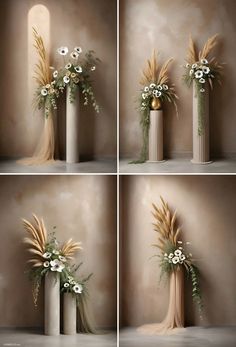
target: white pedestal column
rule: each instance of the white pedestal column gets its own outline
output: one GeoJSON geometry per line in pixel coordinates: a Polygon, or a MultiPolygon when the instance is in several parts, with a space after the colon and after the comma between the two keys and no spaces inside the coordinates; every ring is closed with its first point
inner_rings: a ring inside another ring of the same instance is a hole
{"type": "Polygon", "coordinates": [[[44,327],[45,335],[55,336],[60,334],[60,282],[59,277],[57,273],[48,272],[45,277],[44,310],[44,327]]]}
{"type": "Polygon", "coordinates": [[[76,317],[77,307],[76,303],[76,299],[74,295],[71,294],[73,293],[64,293],[63,298],[63,330],[64,334],[68,335],[72,335],[76,334],[76,321],[77,323],[76,317]]]}
{"type": "Polygon", "coordinates": [[[201,135],[198,134],[198,98],[196,90],[196,86],[193,82],[193,159],[190,161],[195,164],[207,164],[211,163],[210,159],[209,140],[209,88],[207,87],[205,88],[204,97],[204,118],[203,122],[204,126],[203,131],[201,135]]]}
{"type": "Polygon", "coordinates": [[[151,110],[150,113],[150,117],[149,138],[149,162],[159,162],[163,161],[163,111],[161,110],[151,110]]]}
{"type": "Polygon", "coordinates": [[[77,92],[75,100],[74,100],[72,104],[69,99],[70,92],[70,88],[68,87],[67,86],[66,97],[66,162],[69,163],[75,163],[79,162],[79,92],[77,92]]]}

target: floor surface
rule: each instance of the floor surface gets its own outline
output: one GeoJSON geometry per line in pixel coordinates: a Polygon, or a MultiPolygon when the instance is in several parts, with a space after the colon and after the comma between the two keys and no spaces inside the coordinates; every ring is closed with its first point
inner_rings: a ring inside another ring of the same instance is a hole
{"type": "Polygon", "coordinates": [[[82,334],[72,335],[46,336],[37,331],[32,330],[28,331],[20,329],[0,329],[0,346],[9,346],[32,347],[116,347],[116,334],[111,332],[101,335],[94,335],[82,334]]]}
{"type": "Polygon", "coordinates": [[[54,163],[47,165],[28,166],[17,163],[16,160],[0,160],[0,173],[116,173],[117,167],[116,160],[112,159],[105,159],[101,160],[83,162],[72,164],[68,164],[64,161],[55,161],[54,163]]]}
{"type": "Polygon", "coordinates": [[[143,335],[137,332],[135,328],[122,329],[120,333],[120,347],[236,347],[236,326],[234,327],[192,327],[186,328],[180,333],[176,335],[162,336],[153,336],[143,335]]]}
{"type": "Polygon", "coordinates": [[[204,165],[192,164],[189,159],[173,159],[167,160],[161,163],[148,163],[148,162],[141,164],[129,164],[130,160],[126,160],[122,159],[119,164],[119,172],[122,173],[236,173],[236,159],[223,159],[215,160],[210,164],[204,165]]]}

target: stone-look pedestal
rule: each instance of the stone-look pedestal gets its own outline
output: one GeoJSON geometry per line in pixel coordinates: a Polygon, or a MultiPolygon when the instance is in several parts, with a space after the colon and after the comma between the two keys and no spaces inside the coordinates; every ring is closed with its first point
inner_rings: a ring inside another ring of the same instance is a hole
{"type": "Polygon", "coordinates": [[[68,87],[67,86],[66,97],[66,162],[69,163],[75,163],[79,162],[79,91],[77,91],[76,97],[72,104],[69,99],[70,92],[70,88],[68,87]]]}
{"type": "Polygon", "coordinates": [[[163,161],[163,111],[161,110],[151,110],[150,113],[150,117],[149,138],[149,155],[148,162],[159,162],[163,161]]]}
{"type": "Polygon", "coordinates": [[[203,134],[201,135],[198,134],[198,98],[196,90],[196,86],[194,82],[193,84],[193,159],[190,161],[194,164],[207,164],[211,163],[210,159],[209,140],[209,90],[208,86],[205,87],[204,98],[205,103],[204,104],[204,125],[203,134]]]}
{"type": "Polygon", "coordinates": [[[60,280],[58,274],[52,272],[48,272],[45,277],[44,306],[44,329],[45,335],[55,336],[60,334],[60,280]]]}
{"type": "Polygon", "coordinates": [[[64,334],[68,335],[72,335],[76,334],[76,315],[77,309],[76,300],[75,296],[71,293],[64,293],[63,298],[63,330],[64,334]]]}

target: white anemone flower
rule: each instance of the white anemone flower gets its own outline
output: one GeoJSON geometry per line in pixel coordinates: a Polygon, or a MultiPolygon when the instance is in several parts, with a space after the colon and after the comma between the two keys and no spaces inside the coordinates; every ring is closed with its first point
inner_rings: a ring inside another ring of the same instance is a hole
{"type": "Polygon", "coordinates": [[[182,251],[180,249],[176,249],[178,250],[175,250],[174,254],[176,254],[174,255],[179,257],[182,253],[182,251]]]}
{"type": "Polygon", "coordinates": [[[62,271],[65,267],[65,266],[60,260],[56,259],[51,261],[50,260],[51,270],[51,271],[58,272],[62,272],[62,271]]]}
{"type": "Polygon", "coordinates": [[[206,74],[210,73],[210,68],[206,66],[203,66],[202,69],[202,71],[206,74]]]}
{"type": "Polygon", "coordinates": [[[203,72],[201,70],[197,70],[195,73],[195,77],[198,79],[203,77],[203,72]]]}
{"type": "Polygon", "coordinates": [[[45,261],[43,264],[44,267],[47,268],[48,268],[50,264],[49,261],[45,261]]]}
{"type": "Polygon", "coordinates": [[[163,84],[163,88],[165,91],[169,89],[169,87],[165,84],[163,84]]]}
{"type": "Polygon", "coordinates": [[[82,53],[82,48],[78,46],[74,48],[74,51],[78,53],[78,54],[82,53]]]}
{"type": "Polygon", "coordinates": [[[56,78],[57,78],[58,74],[58,71],[56,69],[53,73],[53,77],[56,78]]]}
{"type": "Polygon", "coordinates": [[[41,91],[41,95],[45,96],[49,93],[48,92],[46,88],[42,88],[41,91]]]}
{"type": "Polygon", "coordinates": [[[189,68],[190,66],[190,64],[188,62],[186,65],[186,68],[189,68]]]}
{"type": "Polygon", "coordinates": [[[192,68],[189,72],[190,77],[194,72],[194,70],[192,68]]]}
{"type": "Polygon", "coordinates": [[[64,287],[67,288],[69,287],[69,283],[64,283],[64,287]]]}
{"type": "Polygon", "coordinates": [[[158,84],[157,89],[161,91],[163,89],[161,85],[159,85],[158,84]]]}
{"type": "Polygon", "coordinates": [[[142,93],[142,99],[146,99],[147,95],[146,93],[142,93]]]}
{"type": "Polygon", "coordinates": [[[82,71],[82,67],[81,66],[77,66],[76,65],[75,70],[77,73],[81,73],[82,71]]]}
{"type": "Polygon", "coordinates": [[[48,259],[50,258],[52,254],[50,252],[46,252],[43,254],[43,258],[48,259]]]}
{"type": "Polygon", "coordinates": [[[83,290],[83,289],[82,285],[78,284],[76,284],[73,288],[74,292],[77,293],[81,294],[83,290]]]}
{"type": "Polygon", "coordinates": [[[162,94],[160,91],[157,91],[157,97],[159,98],[162,94]]]}
{"type": "Polygon", "coordinates": [[[204,64],[208,64],[208,60],[204,58],[205,59],[201,59],[201,63],[204,64]]]}
{"type": "Polygon", "coordinates": [[[70,82],[70,78],[68,76],[64,76],[63,79],[64,83],[68,84],[70,82]]]}
{"type": "Polygon", "coordinates": [[[156,87],[156,84],[155,83],[151,83],[150,86],[151,90],[152,89],[156,87]]]}
{"type": "Polygon", "coordinates": [[[79,56],[80,55],[76,52],[72,52],[70,55],[72,59],[77,59],[79,56]]]}
{"type": "Polygon", "coordinates": [[[96,70],[96,66],[92,66],[91,69],[91,71],[95,71],[96,70]]]}
{"type": "Polygon", "coordinates": [[[201,83],[205,83],[206,82],[204,78],[200,78],[199,81],[201,83]]]}
{"type": "Polygon", "coordinates": [[[199,66],[195,63],[192,65],[192,69],[198,68],[196,67],[199,66]]]}
{"type": "Polygon", "coordinates": [[[59,260],[63,262],[66,262],[66,257],[59,255],[59,260]]]}
{"type": "Polygon", "coordinates": [[[172,257],[173,259],[174,254],[172,253],[170,253],[168,257],[171,259],[172,257]]]}
{"type": "Polygon", "coordinates": [[[202,87],[200,90],[201,93],[204,93],[205,91],[204,87],[203,89],[202,87]]]}
{"type": "Polygon", "coordinates": [[[72,66],[72,64],[70,63],[66,64],[65,67],[66,69],[70,69],[72,66]]]}
{"type": "Polygon", "coordinates": [[[179,257],[176,256],[172,258],[173,265],[174,264],[175,264],[179,263],[179,259],[180,261],[179,257]]]}
{"type": "Polygon", "coordinates": [[[149,87],[147,86],[145,86],[144,89],[145,92],[148,92],[149,91],[149,87]]]}
{"type": "Polygon", "coordinates": [[[66,47],[61,47],[57,49],[57,51],[59,54],[64,56],[67,55],[68,51],[68,48],[66,47]]]}
{"type": "Polygon", "coordinates": [[[184,254],[183,253],[180,257],[180,260],[184,261],[186,258],[184,254]]]}

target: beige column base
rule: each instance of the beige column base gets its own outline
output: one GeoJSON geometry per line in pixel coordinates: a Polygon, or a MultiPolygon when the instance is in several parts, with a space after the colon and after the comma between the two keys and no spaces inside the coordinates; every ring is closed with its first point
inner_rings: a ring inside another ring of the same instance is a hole
{"type": "Polygon", "coordinates": [[[56,336],[60,334],[60,280],[58,274],[53,272],[48,272],[45,277],[45,282],[44,305],[44,327],[45,335],[56,336]]]}
{"type": "Polygon", "coordinates": [[[72,104],[69,99],[70,89],[71,88],[67,87],[66,96],[66,162],[69,163],[75,163],[79,162],[79,93],[78,91],[75,99],[72,104]]]}
{"type": "Polygon", "coordinates": [[[196,91],[196,86],[194,82],[193,84],[193,159],[190,161],[194,164],[207,164],[211,163],[210,159],[209,140],[209,89],[207,85],[205,88],[205,93],[204,91],[205,101],[204,107],[205,109],[205,113],[203,134],[201,135],[198,134],[198,99],[196,91]]]}
{"type": "Polygon", "coordinates": [[[72,335],[76,334],[76,324],[77,320],[76,319],[76,315],[77,309],[76,300],[75,296],[71,293],[64,293],[63,298],[63,330],[64,334],[68,335],[72,335]]]}
{"type": "Polygon", "coordinates": [[[163,111],[161,110],[151,110],[150,113],[150,117],[149,138],[149,157],[148,162],[163,162],[163,111]]]}

